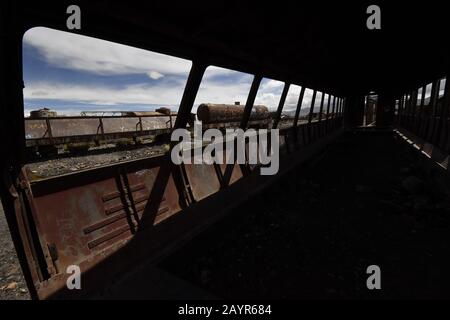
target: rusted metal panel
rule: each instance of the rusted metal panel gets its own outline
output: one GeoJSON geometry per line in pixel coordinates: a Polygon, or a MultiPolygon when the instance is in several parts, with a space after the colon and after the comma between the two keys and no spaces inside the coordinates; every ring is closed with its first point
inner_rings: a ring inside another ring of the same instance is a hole
{"type": "Polygon", "coordinates": [[[25,129],[26,139],[34,139],[41,138],[45,136],[47,132],[47,125],[45,120],[34,120],[28,119],[30,120],[25,121],[25,129]]]}
{"type": "MultiPolygon", "coordinates": [[[[152,169],[146,169],[130,172],[127,175],[126,187],[127,193],[131,195],[131,202],[137,215],[138,221],[142,220],[146,208],[148,199],[150,199],[151,191],[154,190],[154,185],[156,181],[159,169],[154,168],[152,169]]],[[[160,203],[158,207],[154,221],[154,225],[160,222],[181,210],[179,202],[179,196],[172,176],[170,176],[165,187],[163,195],[160,199],[160,203]]]]}
{"type": "Polygon", "coordinates": [[[192,164],[183,164],[182,167],[185,173],[189,190],[191,191],[195,201],[199,201],[219,191],[221,187],[221,178],[220,174],[217,170],[213,164],[203,164],[202,153],[200,152],[197,154],[193,149],[192,164]]]}
{"type": "Polygon", "coordinates": [[[107,118],[103,119],[104,132],[106,133],[129,132],[137,132],[141,131],[140,122],[141,124],[140,118],[125,118],[119,117],[121,118],[107,118]]]}
{"type": "Polygon", "coordinates": [[[99,119],[94,118],[94,119],[87,118],[85,119],[50,119],[49,121],[51,128],[53,137],[59,137],[77,135],[92,135],[98,133],[99,123],[99,119]]]}
{"type": "MultiPolygon", "coordinates": [[[[162,190],[159,196],[154,192],[162,161],[168,161],[163,157],[141,160],[38,181],[31,184],[31,191],[29,199],[34,224],[39,235],[39,243],[44,253],[50,282],[65,276],[65,271],[68,266],[73,264],[90,268],[102,262],[108,256],[107,252],[113,252],[130,241],[137,232],[161,222],[181,210],[178,192],[171,173],[162,185],[159,183],[158,188],[162,190]],[[148,209],[150,201],[155,207],[155,213],[148,209]]],[[[38,292],[44,297],[61,288],[38,286],[38,292]]]]}
{"type": "Polygon", "coordinates": [[[63,272],[70,265],[75,264],[79,265],[82,261],[93,255],[95,251],[100,250],[118,241],[127,239],[135,227],[134,222],[121,195],[123,191],[118,189],[115,177],[44,195],[38,195],[34,197],[36,211],[35,216],[36,224],[41,226],[40,234],[43,242],[54,247],[58,251],[57,259],[53,262],[57,273],[63,272]]]}
{"type": "Polygon", "coordinates": [[[192,190],[195,200],[199,201],[219,191],[221,186],[219,178],[214,165],[200,164],[187,164],[183,166],[185,167],[190,187],[192,190]]]}
{"type": "Polygon", "coordinates": [[[164,116],[164,117],[151,118],[145,117],[141,118],[142,128],[142,130],[149,130],[162,129],[171,128],[173,123],[175,119],[175,117],[164,116]]]}

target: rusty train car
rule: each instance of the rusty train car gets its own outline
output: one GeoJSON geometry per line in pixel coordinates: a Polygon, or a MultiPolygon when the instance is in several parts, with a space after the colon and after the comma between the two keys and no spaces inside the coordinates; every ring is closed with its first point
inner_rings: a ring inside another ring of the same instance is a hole
{"type": "Polygon", "coordinates": [[[36,299],[78,298],[92,297],[112,287],[114,280],[121,278],[145,264],[152,265],[228,213],[238,205],[296,167],[314,158],[346,130],[353,132],[361,125],[364,115],[364,97],[374,90],[378,95],[375,126],[382,129],[403,128],[405,135],[417,134],[434,151],[439,148],[447,158],[450,151],[449,82],[445,83],[445,98],[440,111],[436,107],[440,79],[450,73],[449,49],[445,47],[445,10],[427,11],[426,6],[409,6],[414,24],[402,18],[405,8],[384,17],[399,19],[401,28],[392,23],[381,32],[366,29],[364,8],[358,5],[312,3],[301,10],[286,2],[249,4],[238,2],[183,3],[174,11],[174,4],[166,1],[111,3],[100,1],[82,2],[83,26],[77,33],[186,59],[192,62],[176,117],[157,116],[166,119],[160,123],[163,130],[186,128],[192,120],[191,113],[206,70],[211,65],[248,73],[253,76],[245,105],[233,111],[229,106],[206,107],[197,115],[213,126],[218,120],[244,129],[252,125],[278,128],[291,84],[301,86],[293,123],[280,129],[280,170],[276,176],[260,176],[261,165],[173,164],[168,153],[89,169],[35,181],[27,173],[26,148],[60,143],[89,140],[104,137],[113,139],[153,130],[144,123],[155,117],[139,115],[110,116],[51,117],[24,120],[23,69],[23,35],[29,28],[41,26],[67,31],[65,15],[69,1],[29,3],[18,1],[3,1],[0,5],[0,127],[5,153],[0,159],[1,174],[0,195],[11,233],[31,296],[36,299]],[[283,89],[274,117],[266,118],[266,111],[251,113],[263,77],[283,82],[283,89]],[[417,112],[418,89],[432,81],[431,114],[417,112]],[[69,275],[66,271],[73,264],[82,270],[83,290],[69,290],[66,285],[69,275]],[[306,86],[313,91],[307,120],[300,123],[299,118],[306,86]],[[404,46],[423,38],[440,50],[430,50],[429,46],[404,46]],[[315,102],[320,99],[320,110],[314,118],[315,102]],[[323,92],[330,97],[325,105],[323,92]],[[275,19],[260,19],[268,14],[275,19]],[[166,127],[166,121],[171,119],[172,126],[166,127]],[[421,24],[429,16],[429,23],[421,24]],[[424,32],[419,27],[429,28],[424,32]]]}
{"type": "MultiPolygon", "coordinates": [[[[101,111],[81,112],[81,116],[60,116],[46,108],[30,112],[30,117],[25,118],[26,147],[30,156],[37,152],[42,156],[49,156],[56,155],[59,149],[65,148],[71,152],[82,150],[87,151],[90,146],[98,146],[105,143],[112,143],[126,139],[131,139],[136,142],[143,137],[153,137],[153,141],[168,142],[168,135],[172,130],[177,114],[165,108],[154,111],[101,111]]],[[[221,129],[239,126],[239,122],[244,112],[244,106],[221,104],[202,104],[198,107],[197,118],[204,124],[204,128],[217,128],[221,129]]],[[[266,106],[255,106],[250,116],[249,127],[258,128],[269,128],[272,121],[271,116],[266,106]]],[[[191,114],[190,121],[191,127],[195,118],[195,114],[191,114]]]]}
{"type": "Polygon", "coordinates": [[[137,138],[145,136],[158,136],[167,134],[171,129],[177,113],[170,113],[154,112],[109,112],[113,115],[107,115],[102,114],[98,115],[83,113],[79,116],[36,115],[25,118],[25,126],[26,144],[29,154],[36,152],[46,156],[57,154],[59,148],[66,146],[70,150],[72,146],[80,146],[86,149],[91,145],[99,145],[103,143],[113,142],[122,139],[133,139],[135,142],[137,138]]]}

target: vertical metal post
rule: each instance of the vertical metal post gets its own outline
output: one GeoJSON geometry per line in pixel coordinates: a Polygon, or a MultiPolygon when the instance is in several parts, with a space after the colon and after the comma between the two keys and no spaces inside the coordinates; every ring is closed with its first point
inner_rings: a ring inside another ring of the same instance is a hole
{"type": "Polygon", "coordinates": [[[318,136],[321,137],[322,127],[322,115],[324,103],[325,94],[323,91],[322,94],[320,106],[319,113],[318,122],[317,126],[318,136]]]}
{"type": "Polygon", "coordinates": [[[407,95],[405,94],[403,94],[402,98],[401,113],[400,124],[403,128],[404,124],[406,110],[406,107],[407,95]]]}
{"type": "Polygon", "coordinates": [[[142,119],[143,118],[139,117],[139,123],[138,121],[140,132],[142,133],[143,132],[143,128],[142,119]]]}
{"type": "Polygon", "coordinates": [[[426,84],[425,87],[424,85],[422,89],[421,102],[421,106],[424,106],[425,102],[426,88],[426,84]]]}
{"type": "Polygon", "coordinates": [[[333,96],[332,114],[331,120],[332,130],[334,130],[336,126],[335,123],[336,125],[336,96],[333,96]]]}
{"type": "Polygon", "coordinates": [[[189,118],[196,96],[206,68],[206,64],[199,62],[194,61],[190,72],[187,81],[180,104],[176,120],[175,119],[174,129],[185,128],[189,118]]]}
{"type": "Polygon", "coordinates": [[[337,116],[339,119],[341,112],[341,98],[338,97],[337,100],[337,116]]]}
{"type": "MultiPolygon", "coordinates": [[[[298,137],[299,135],[298,126],[298,122],[304,97],[304,95],[306,88],[305,86],[302,86],[301,89],[297,104],[297,106],[295,114],[293,126],[294,138],[295,143],[298,148],[299,145],[299,141],[298,137]]],[[[304,127],[301,127],[302,136],[303,144],[305,144],[304,127]]]]}
{"type": "Polygon", "coordinates": [[[329,114],[330,110],[331,96],[332,95],[328,94],[327,107],[327,109],[325,119],[325,134],[328,134],[329,130],[329,114]]]}
{"type": "Polygon", "coordinates": [[[336,127],[339,127],[339,124],[342,123],[342,98],[339,97],[338,100],[337,112],[337,116],[336,127]]]}
{"type": "Polygon", "coordinates": [[[412,130],[416,134],[418,134],[419,127],[421,119],[423,109],[422,107],[424,94],[423,96],[423,87],[421,90],[421,95],[419,100],[419,89],[416,90],[416,105],[415,107],[416,113],[412,130]]]}
{"type": "Polygon", "coordinates": [[[403,114],[403,102],[404,96],[402,95],[398,101],[398,109],[397,120],[397,124],[401,126],[402,122],[403,114]]]}
{"type": "Polygon", "coordinates": [[[293,127],[297,127],[298,123],[298,121],[302,105],[305,91],[306,88],[303,86],[302,86],[300,94],[297,105],[296,113],[295,114],[293,127]]]}
{"type": "Polygon", "coordinates": [[[324,103],[325,94],[323,91],[322,94],[320,106],[319,113],[318,122],[320,123],[322,119],[322,115],[324,103]]]}
{"type": "Polygon", "coordinates": [[[416,91],[414,90],[413,89],[410,93],[409,111],[410,117],[409,115],[408,126],[408,130],[412,131],[412,126],[414,122],[415,112],[415,106],[416,102],[415,99],[416,91]]]}
{"type": "Polygon", "coordinates": [[[276,129],[280,120],[282,112],[288,92],[290,87],[290,83],[285,82],[285,83],[279,103],[277,110],[276,116],[274,120],[273,127],[271,128],[276,129]]]}
{"type": "Polygon", "coordinates": [[[338,114],[340,118],[342,115],[342,98],[338,98],[338,114]]]}
{"type": "Polygon", "coordinates": [[[417,89],[413,91],[412,96],[412,118],[410,124],[410,130],[413,131],[414,129],[418,114],[418,109],[417,105],[418,99],[418,89],[417,89]]]}
{"type": "Polygon", "coordinates": [[[312,102],[311,100],[311,102],[310,111],[308,117],[308,131],[307,129],[308,135],[308,143],[312,142],[311,141],[311,129],[313,113],[315,103],[316,95],[317,93],[315,89],[313,92],[312,102]]]}
{"type": "Polygon", "coordinates": [[[439,80],[435,81],[433,81],[430,99],[431,113],[430,117],[429,117],[427,129],[425,133],[425,139],[429,141],[430,140],[432,139],[432,136],[434,128],[436,114],[437,102],[437,97],[439,90],[439,80]]]}
{"type": "Polygon", "coordinates": [[[246,103],[244,110],[243,118],[241,120],[240,127],[241,129],[245,129],[247,127],[248,123],[254,103],[262,78],[263,77],[259,75],[255,75],[254,79],[253,79],[249,94],[246,103]]]}
{"type": "MultiPolygon", "coordinates": [[[[262,75],[255,75],[253,79],[252,83],[247,99],[240,125],[240,129],[246,129],[256,97],[262,79],[262,75]]],[[[234,167],[234,164],[227,164],[225,171],[223,175],[223,187],[228,186],[229,184],[234,167]]],[[[246,165],[241,165],[241,169],[243,174],[247,174],[249,170],[246,165]]]]}
{"type": "Polygon", "coordinates": [[[51,142],[52,141],[53,141],[52,127],[51,126],[50,119],[48,117],[44,120],[46,121],[47,131],[46,129],[49,138],[51,142]]]}
{"type": "MultiPolygon", "coordinates": [[[[207,65],[198,61],[193,61],[192,65],[183,94],[177,116],[174,125],[174,129],[178,129],[185,128],[190,116],[191,111],[207,65]]],[[[180,195],[180,200],[185,205],[196,200],[192,197],[192,191],[183,164],[177,166],[172,164],[168,157],[169,164],[168,168],[172,168],[173,179],[180,195]]],[[[161,170],[157,178],[164,182],[162,183],[167,183],[168,175],[170,171],[166,172],[161,170]],[[161,175],[163,171],[165,175],[161,175]]],[[[144,214],[148,215],[148,211],[151,206],[147,205],[144,214]]]]}
{"type": "Polygon", "coordinates": [[[426,86],[427,85],[423,86],[422,91],[420,107],[419,114],[419,119],[417,127],[417,135],[422,136],[422,133],[424,129],[426,121],[425,102],[426,86]]]}
{"type": "Polygon", "coordinates": [[[437,145],[439,136],[439,127],[441,122],[442,106],[441,104],[440,108],[441,107],[439,110],[439,99],[440,85],[441,79],[436,80],[436,88],[434,105],[433,126],[431,137],[431,142],[436,145],[437,145]]]}
{"type": "Polygon", "coordinates": [[[412,120],[413,114],[412,109],[413,111],[413,91],[410,91],[408,94],[409,97],[407,105],[407,116],[405,124],[405,126],[408,130],[412,129],[410,127],[410,124],[412,120]]]}
{"type": "Polygon", "coordinates": [[[313,94],[311,102],[310,111],[308,117],[308,123],[309,125],[312,121],[314,106],[315,105],[316,93],[317,93],[315,89],[313,92],[313,94]]]}
{"type": "Polygon", "coordinates": [[[440,141],[439,145],[442,150],[449,151],[447,150],[447,146],[449,131],[449,123],[448,119],[450,112],[450,81],[447,75],[446,80],[442,105],[442,110],[440,136],[440,141]]]}
{"type": "Polygon", "coordinates": [[[406,129],[407,125],[408,117],[410,98],[409,92],[408,91],[405,95],[403,111],[403,127],[405,127],[406,129]]]}
{"type": "Polygon", "coordinates": [[[100,131],[103,138],[104,135],[104,129],[102,117],[99,117],[99,121],[100,131]]]}

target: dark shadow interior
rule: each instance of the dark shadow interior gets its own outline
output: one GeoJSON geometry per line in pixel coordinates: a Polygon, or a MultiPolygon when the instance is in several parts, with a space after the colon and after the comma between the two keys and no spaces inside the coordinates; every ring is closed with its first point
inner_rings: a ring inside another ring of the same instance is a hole
{"type": "Polygon", "coordinates": [[[423,167],[421,157],[398,136],[390,132],[349,132],[340,138],[309,164],[294,170],[268,189],[253,197],[227,217],[161,263],[160,267],[222,298],[290,298],[448,298],[450,251],[450,203],[445,188],[423,167]],[[366,286],[366,268],[374,263],[383,270],[382,291],[370,292],[366,286]]]}

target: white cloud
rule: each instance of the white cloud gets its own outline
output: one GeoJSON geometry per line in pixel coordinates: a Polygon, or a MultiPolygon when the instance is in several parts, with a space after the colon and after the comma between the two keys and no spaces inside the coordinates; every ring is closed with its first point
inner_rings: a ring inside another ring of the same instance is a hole
{"type": "Polygon", "coordinates": [[[237,71],[233,70],[215,66],[209,66],[205,71],[203,79],[205,80],[209,80],[214,77],[219,76],[225,76],[240,75],[245,75],[247,74],[237,71]]]}
{"type": "Polygon", "coordinates": [[[301,87],[296,85],[291,85],[288,92],[283,110],[284,111],[292,111],[296,110],[297,105],[301,89],[301,87]]]}
{"type": "Polygon", "coordinates": [[[152,79],[157,80],[163,77],[164,77],[164,75],[156,71],[151,71],[146,74],[152,79]]]}
{"type": "Polygon", "coordinates": [[[261,84],[261,88],[264,90],[274,89],[277,88],[280,90],[282,90],[283,85],[284,87],[284,82],[279,81],[270,79],[264,79],[262,83],[261,84]],[[265,80],[267,81],[264,81],[265,80]]]}
{"type": "Polygon", "coordinates": [[[40,27],[36,27],[26,32],[23,39],[24,43],[33,47],[38,50],[43,59],[50,65],[62,68],[87,72],[104,75],[135,74],[162,75],[167,74],[176,75],[188,73],[191,65],[190,61],[107,41],[71,33],[40,27]]]}
{"type": "Polygon", "coordinates": [[[24,90],[24,96],[26,100],[30,101],[42,99],[55,100],[59,100],[76,103],[87,103],[95,105],[143,104],[155,104],[174,105],[178,106],[184,89],[184,84],[165,86],[152,86],[144,84],[135,85],[131,85],[121,89],[104,86],[76,85],[47,82],[38,82],[27,86],[24,90]]]}

